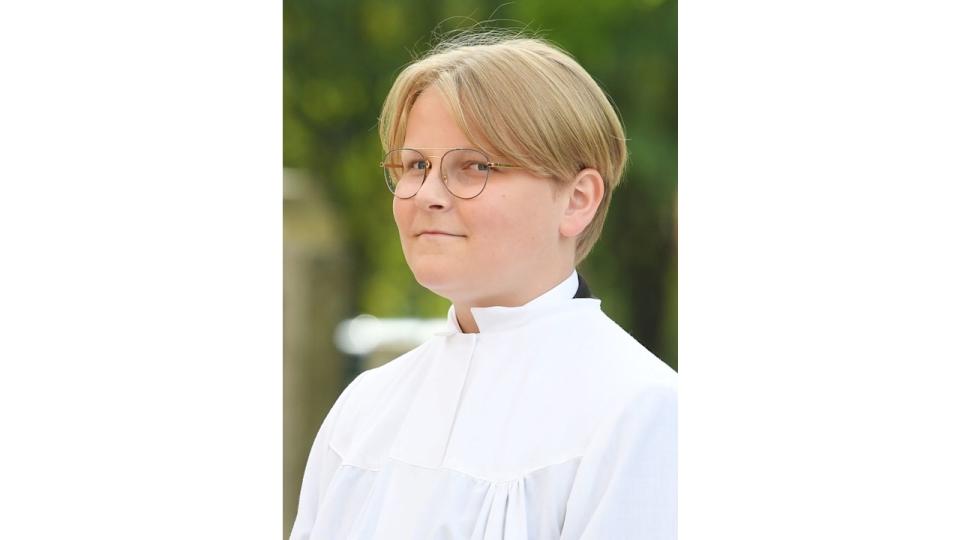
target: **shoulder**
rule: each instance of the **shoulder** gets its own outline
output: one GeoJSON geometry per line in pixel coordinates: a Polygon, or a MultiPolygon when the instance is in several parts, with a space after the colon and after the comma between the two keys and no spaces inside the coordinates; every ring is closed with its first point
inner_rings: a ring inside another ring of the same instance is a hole
{"type": "Polygon", "coordinates": [[[624,375],[650,386],[665,389],[676,388],[677,382],[677,373],[614,321],[601,312],[595,319],[596,332],[602,336],[599,340],[606,344],[603,348],[609,361],[621,368],[624,375]]]}
{"type": "Polygon", "coordinates": [[[561,348],[570,351],[577,351],[575,361],[586,369],[586,382],[591,382],[606,392],[616,392],[625,397],[644,390],[655,393],[677,393],[677,373],[599,309],[585,310],[568,318],[564,324],[567,328],[558,334],[561,348]]]}
{"type": "Polygon", "coordinates": [[[592,382],[592,395],[603,405],[597,409],[597,429],[594,433],[594,443],[604,445],[615,439],[633,439],[650,442],[656,439],[666,446],[675,438],[678,400],[678,374],[615,322],[601,312],[597,312],[586,324],[595,343],[590,363],[597,367],[592,382]]]}
{"type": "Polygon", "coordinates": [[[536,367],[530,378],[530,384],[540,389],[554,412],[566,419],[565,425],[576,447],[581,448],[596,435],[598,426],[610,422],[624,422],[624,415],[648,416],[651,421],[668,414],[677,398],[677,374],[669,367],[601,311],[597,301],[583,299],[570,308],[543,318],[531,328],[524,344],[503,349],[517,357],[533,359],[529,365],[536,367]]]}

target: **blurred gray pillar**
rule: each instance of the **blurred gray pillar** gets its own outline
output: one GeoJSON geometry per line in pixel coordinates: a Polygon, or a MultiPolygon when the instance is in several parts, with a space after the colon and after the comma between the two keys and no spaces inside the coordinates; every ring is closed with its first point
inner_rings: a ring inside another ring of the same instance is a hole
{"type": "Polygon", "coordinates": [[[332,208],[322,197],[314,182],[303,171],[284,169],[284,241],[283,260],[284,342],[283,413],[284,435],[283,465],[284,483],[284,539],[289,536],[296,510],[303,471],[311,444],[319,426],[344,385],[344,363],[333,342],[333,333],[337,323],[347,316],[348,296],[353,285],[349,280],[349,266],[345,247],[340,239],[344,236],[332,208]]]}

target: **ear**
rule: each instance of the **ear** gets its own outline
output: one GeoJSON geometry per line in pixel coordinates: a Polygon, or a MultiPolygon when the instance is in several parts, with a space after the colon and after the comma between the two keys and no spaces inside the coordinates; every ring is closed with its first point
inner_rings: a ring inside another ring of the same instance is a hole
{"type": "Polygon", "coordinates": [[[560,233],[563,237],[576,238],[591,222],[596,213],[604,194],[604,185],[602,177],[596,169],[586,168],[579,172],[572,183],[563,190],[563,198],[565,206],[560,225],[560,233]]]}

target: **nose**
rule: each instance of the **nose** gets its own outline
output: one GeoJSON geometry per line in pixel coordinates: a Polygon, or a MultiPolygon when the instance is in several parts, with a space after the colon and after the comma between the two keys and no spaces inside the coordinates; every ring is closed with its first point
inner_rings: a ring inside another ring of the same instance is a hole
{"type": "Polygon", "coordinates": [[[414,200],[419,207],[426,210],[443,210],[450,207],[452,196],[449,192],[444,184],[440,167],[437,165],[433,165],[428,169],[426,178],[418,191],[414,196],[414,200]]]}

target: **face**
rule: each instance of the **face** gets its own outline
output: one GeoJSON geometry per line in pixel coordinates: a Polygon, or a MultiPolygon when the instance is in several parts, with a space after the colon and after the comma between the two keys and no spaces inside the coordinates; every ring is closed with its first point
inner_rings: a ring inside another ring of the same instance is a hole
{"type": "MultiPolygon", "coordinates": [[[[407,199],[394,198],[393,211],[406,261],[420,284],[447,299],[476,306],[493,305],[517,305],[531,287],[537,287],[544,276],[554,276],[567,257],[561,244],[560,224],[563,211],[562,197],[555,196],[553,181],[515,168],[492,169],[482,194],[472,199],[458,199],[446,189],[440,177],[440,158],[448,148],[475,148],[460,129],[448,110],[443,96],[436,87],[429,87],[417,99],[410,112],[403,146],[421,151],[432,164],[425,182],[414,197],[407,199]]],[[[492,161],[509,161],[503,156],[489,156],[492,161]]]]}

